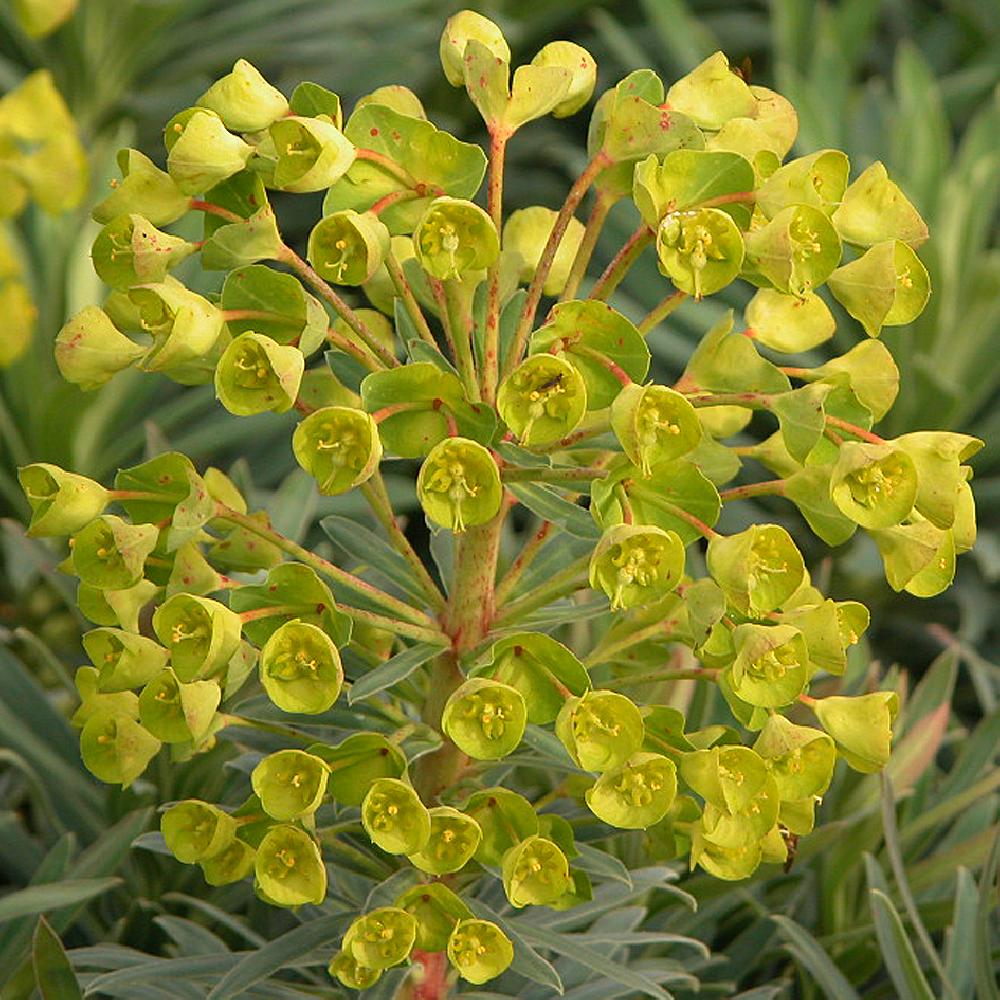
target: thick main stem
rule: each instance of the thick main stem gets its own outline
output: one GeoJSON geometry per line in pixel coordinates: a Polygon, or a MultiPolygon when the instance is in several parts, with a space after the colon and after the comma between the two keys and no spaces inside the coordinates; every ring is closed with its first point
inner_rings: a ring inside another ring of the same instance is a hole
{"type": "MultiPolygon", "coordinates": [[[[494,403],[499,376],[500,266],[500,256],[488,269],[487,280],[488,284],[487,305],[480,384],[482,398],[490,404],[494,403]]],[[[504,162],[508,135],[501,130],[493,130],[491,134],[491,144],[488,189],[488,211],[499,236],[502,230],[502,209],[504,162]]]]}

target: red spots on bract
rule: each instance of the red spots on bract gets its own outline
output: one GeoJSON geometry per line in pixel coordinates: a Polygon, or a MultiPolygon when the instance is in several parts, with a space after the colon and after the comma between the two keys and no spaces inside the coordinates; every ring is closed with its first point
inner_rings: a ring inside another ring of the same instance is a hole
{"type": "Polygon", "coordinates": [[[248,197],[248,203],[252,206],[256,207],[258,204],[257,196],[251,193],[248,197]]]}
{"type": "Polygon", "coordinates": [[[276,584],[271,584],[268,588],[269,592],[274,592],[278,589],[276,584]]]}
{"type": "Polygon", "coordinates": [[[672,124],[670,116],[667,112],[663,112],[660,117],[660,127],[662,131],[667,131],[671,128],[672,124]]]}
{"type": "Polygon", "coordinates": [[[619,337],[617,343],[619,347],[624,347],[624,339],[621,337],[619,337]]]}
{"type": "Polygon", "coordinates": [[[394,130],[392,133],[392,140],[398,143],[403,139],[400,132],[394,130]]]}
{"type": "Polygon", "coordinates": [[[315,609],[316,614],[323,614],[326,609],[326,604],[321,602],[316,604],[315,609]]]}
{"type": "Polygon", "coordinates": [[[485,89],[486,85],[486,79],[485,75],[481,75],[479,79],[479,87],[485,89]]]}
{"type": "Polygon", "coordinates": [[[375,127],[374,127],[370,129],[370,134],[373,138],[379,135],[379,129],[375,127]]]}

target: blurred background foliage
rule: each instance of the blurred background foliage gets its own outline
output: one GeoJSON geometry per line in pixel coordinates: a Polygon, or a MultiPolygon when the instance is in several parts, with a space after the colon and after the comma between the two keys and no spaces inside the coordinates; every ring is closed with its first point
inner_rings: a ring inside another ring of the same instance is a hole
{"type": "MultiPolygon", "coordinates": [[[[669,83],[717,48],[793,101],[801,118],[798,152],[834,146],[848,151],[854,172],[881,158],[929,222],[932,236],[924,251],[936,294],[917,323],[884,334],[902,373],[902,392],[883,433],[949,427],[987,439],[975,464],[981,538],[949,593],[928,603],[892,594],[866,541],[814,557],[814,574],[831,596],[863,599],[874,613],[868,648],[845,679],[848,692],[861,691],[883,671],[909,695],[890,775],[898,807],[876,778],[838,771],[815,834],[806,839],[789,876],[761,875],[735,886],[654,868],[603,894],[588,918],[604,929],[593,954],[646,970],[676,995],[766,997],[921,997],[921,967],[935,985],[944,966],[957,996],[996,999],[996,961],[990,951],[1000,793],[1000,736],[997,602],[1000,594],[1000,252],[996,243],[1000,184],[1000,11],[995,0],[617,0],[499,0],[476,8],[498,20],[522,59],[553,38],[569,38],[591,49],[600,67],[599,91],[637,67],[652,66],[669,83]],[[696,937],[711,948],[711,958],[633,943],[628,933],[640,926],[696,937]],[[971,961],[973,939],[985,942],[986,964],[971,961]]],[[[107,979],[142,951],[174,963],[162,968],[182,985],[142,996],[206,996],[209,969],[232,969],[263,943],[299,927],[299,919],[258,905],[245,886],[211,892],[180,867],[130,845],[152,823],[150,804],[194,794],[215,797],[225,780],[222,759],[212,753],[123,793],[103,790],[83,770],[67,717],[76,703],[71,676],[83,626],[50,549],[25,537],[14,469],[29,460],[51,461],[106,481],[115,469],[170,446],[231,471],[287,533],[306,539],[324,513],[360,514],[349,499],[320,503],[308,481],[291,471],[288,417],[233,418],[214,404],[210,387],[184,390],[134,372],[87,396],[60,381],[51,358],[51,341],[67,316],[102,296],[87,255],[95,232],[88,210],[114,175],[114,151],[132,144],[159,159],[161,124],[243,56],[286,91],[303,78],[329,85],[348,103],[383,83],[402,82],[419,92],[437,123],[467,138],[482,138],[474,110],[442,80],[436,44],[444,17],[461,5],[421,0],[88,0],[0,3],[0,91],[11,92],[35,69],[48,69],[77,123],[92,182],[79,207],[55,215],[30,202],[4,231],[37,312],[35,336],[20,358],[0,373],[0,500],[5,513],[0,611],[0,982],[3,1000],[32,996],[31,938],[43,910],[87,982],[104,972],[94,996],[139,996],[127,979],[107,979]]],[[[584,162],[585,114],[565,122],[541,121],[509,151],[508,207],[559,203],[584,162]]],[[[285,944],[240,996],[328,996],[315,946],[285,944]]],[[[658,381],[675,378],[695,343],[724,307],[745,301],[737,290],[715,302],[683,305],[652,343],[658,381]]],[[[579,956],[555,956],[553,961],[576,1000],[637,995],[588,973],[579,956]]],[[[663,296],[663,280],[649,263],[629,276],[620,303],[638,319],[663,296]]],[[[290,242],[302,241],[320,207],[301,197],[279,208],[290,242]]],[[[613,211],[596,255],[598,266],[609,260],[636,224],[624,207],[613,211]]],[[[713,705],[666,686],[662,696],[712,722],[713,705]]],[[[624,837],[620,854],[629,870],[649,864],[648,845],[624,837]]],[[[860,330],[841,312],[835,351],[856,343],[860,330]]],[[[788,512],[761,498],[760,516],[782,521],[788,512]]],[[[549,996],[543,988],[516,986],[515,996],[549,996]]]]}

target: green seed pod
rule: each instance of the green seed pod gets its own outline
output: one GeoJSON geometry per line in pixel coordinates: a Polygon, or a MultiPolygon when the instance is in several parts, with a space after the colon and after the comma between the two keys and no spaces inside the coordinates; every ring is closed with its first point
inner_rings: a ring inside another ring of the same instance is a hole
{"type": "Polygon", "coordinates": [[[702,425],[694,408],[684,396],[670,388],[653,384],[643,386],[633,383],[621,389],[611,406],[611,426],[625,453],[647,479],[651,474],[653,465],[678,458],[689,453],[700,443],[702,436],[702,425]]]}
{"type": "Polygon", "coordinates": [[[739,534],[713,537],[708,546],[707,563],[710,573],[723,590],[729,603],[745,613],[768,612],[780,607],[802,584],[805,578],[805,568],[803,558],[788,532],[777,524],[754,525],[739,534]]]}
{"type": "Polygon", "coordinates": [[[256,68],[246,60],[240,58],[234,65],[231,72],[214,83],[196,102],[198,106],[215,112],[229,129],[238,132],[259,132],[288,113],[289,107],[287,100],[277,89],[270,85],[256,68]]]}
{"type": "Polygon", "coordinates": [[[505,893],[511,905],[519,908],[528,905],[548,905],[567,892],[571,885],[568,860],[562,850],[550,840],[539,836],[532,836],[511,847],[502,858],[502,876],[505,893]]]}
{"type": "Polygon", "coordinates": [[[429,809],[431,824],[428,842],[421,850],[408,856],[412,864],[419,869],[432,875],[443,875],[461,870],[475,854],[482,839],[482,832],[476,820],[451,807],[440,806],[429,809]]]}
{"type": "Polygon", "coordinates": [[[480,207],[469,201],[443,196],[431,202],[416,228],[413,236],[415,254],[423,269],[433,277],[440,279],[459,278],[474,271],[485,269],[494,263],[499,255],[499,235],[489,215],[480,207]]]}
{"type": "Polygon", "coordinates": [[[168,743],[180,743],[200,740],[209,730],[221,699],[221,689],[217,683],[210,681],[179,682],[173,670],[166,668],[146,684],[139,696],[139,710],[141,722],[158,739],[168,743]]]}
{"type": "Polygon", "coordinates": [[[411,914],[397,907],[386,906],[376,909],[356,919],[345,934],[343,941],[343,949],[351,954],[357,963],[366,968],[383,970],[399,964],[409,956],[416,938],[416,920],[411,914]]]}
{"type": "MultiPolygon", "coordinates": [[[[553,210],[539,205],[513,211],[504,224],[502,238],[502,246],[505,251],[513,251],[520,255],[522,263],[518,278],[520,283],[529,284],[536,271],[544,249],[555,223],[558,214],[553,210]]],[[[543,287],[544,294],[553,297],[560,296],[566,285],[577,252],[584,236],[585,227],[577,218],[571,217],[557,249],[543,287]]],[[[569,45],[573,43],[552,43],[569,45]]]]}
{"type": "Polygon", "coordinates": [[[526,709],[523,697],[517,690],[507,685],[483,678],[470,678],[454,691],[446,702],[442,718],[442,727],[446,735],[465,753],[476,760],[493,760],[506,756],[517,748],[523,736],[526,723],[526,709]]]}
{"type": "Polygon", "coordinates": [[[131,289],[128,296],[138,308],[142,328],[153,337],[153,345],[142,359],[141,368],[147,371],[161,371],[184,378],[188,376],[186,366],[190,363],[207,359],[224,334],[223,313],[207,299],[192,292],[168,276],[165,281],[131,289]]]}
{"type": "Polygon", "coordinates": [[[334,123],[322,117],[287,117],[270,125],[269,132],[277,157],[272,184],[277,189],[297,193],[305,193],[323,190],[333,185],[348,171],[355,159],[355,148],[334,123]]]}
{"type": "Polygon", "coordinates": [[[737,696],[751,705],[768,708],[773,708],[791,704],[805,690],[810,674],[810,665],[805,637],[798,629],[790,625],[761,625],[750,623],[737,626],[732,633],[737,656],[730,669],[730,681],[737,696]]]}
{"type": "Polygon", "coordinates": [[[895,692],[881,691],[858,697],[830,697],[814,701],[811,707],[824,729],[833,739],[840,754],[852,768],[863,773],[874,773],[882,769],[889,760],[892,740],[892,725],[898,713],[899,701],[895,692]]]}
{"type": "Polygon", "coordinates": [[[380,978],[383,970],[370,969],[359,964],[350,952],[342,950],[335,955],[328,967],[328,973],[345,987],[355,990],[366,990],[375,984],[380,978]]]}
{"type": "Polygon", "coordinates": [[[588,771],[604,772],[618,768],[641,747],[644,736],[644,728],[640,711],[632,701],[623,695],[608,691],[591,691],[580,697],[567,700],[556,721],[556,734],[578,766],[588,771]]]}
{"type": "Polygon", "coordinates": [[[204,597],[181,593],[173,596],[159,607],[153,615],[153,629],[161,643],[170,650],[172,667],[181,681],[190,681],[215,674],[226,665],[238,649],[241,637],[241,623],[239,615],[217,601],[204,597]]]}
{"type": "Polygon", "coordinates": [[[99,628],[85,633],[82,640],[84,649],[99,672],[98,690],[107,693],[124,691],[144,685],[162,670],[169,660],[169,652],[151,639],[137,634],[114,628],[99,628]]]}
{"type": "Polygon", "coordinates": [[[171,269],[191,255],[197,249],[194,244],[158,229],[140,214],[117,216],[104,226],[93,243],[91,255],[95,273],[111,287],[126,289],[137,284],[161,281],[171,269]]]}
{"type": "Polygon", "coordinates": [[[626,829],[645,829],[661,821],[667,814],[674,802],[677,791],[676,767],[672,761],[660,754],[641,752],[633,755],[620,768],[605,772],[586,794],[586,801],[593,814],[611,826],[626,829]]]}
{"type": "Polygon", "coordinates": [[[497,397],[497,408],[502,418],[523,444],[530,446],[550,444],[560,440],[572,432],[584,417],[587,406],[586,386],[580,373],[565,358],[543,353],[528,357],[501,383],[497,397]]]}
{"type": "Polygon", "coordinates": [[[469,40],[476,40],[501,60],[509,64],[511,57],[510,49],[499,26],[483,15],[471,10],[463,10],[449,18],[441,35],[439,47],[440,60],[447,80],[452,86],[461,87],[465,83],[464,66],[465,47],[469,40]]]}
{"type": "Polygon", "coordinates": [[[513,960],[513,945],[500,928],[492,922],[476,919],[467,919],[457,924],[448,941],[447,952],[449,960],[464,980],[476,984],[482,984],[502,974],[510,965],[513,960]]]}
{"type": "Polygon", "coordinates": [[[188,865],[214,857],[224,850],[234,841],[237,827],[235,819],[217,806],[198,800],[187,800],[173,805],[161,816],[160,827],[168,848],[177,860],[188,865]]]}
{"type": "Polygon", "coordinates": [[[79,531],[100,515],[109,501],[107,490],[100,484],[86,477],[65,471],[54,464],[34,463],[18,468],[18,480],[33,512],[27,534],[36,537],[55,537],[69,535],[79,531]]]}
{"type": "Polygon", "coordinates": [[[889,179],[885,166],[879,160],[867,167],[846,190],[839,206],[833,215],[833,223],[847,242],[862,246],[870,246],[888,239],[902,240],[916,250],[928,237],[928,230],[925,222],[897,185],[889,179]]]}
{"type": "Polygon", "coordinates": [[[336,702],[343,685],[343,671],[339,650],[327,634],[315,625],[297,620],[285,623],[272,634],[262,649],[259,664],[261,681],[270,700],[283,711],[292,713],[319,714],[327,711],[336,702]]]}
{"type": "Polygon", "coordinates": [[[403,893],[395,902],[395,906],[404,910],[414,917],[416,925],[415,949],[434,953],[444,951],[457,922],[473,918],[472,912],[460,898],[440,881],[415,886],[403,893]]]}
{"type": "Polygon", "coordinates": [[[299,464],[318,481],[320,492],[327,495],[334,495],[345,492],[369,479],[377,468],[382,456],[382,447],[377,426],[370,415],[361,410],[343,406],[331,406],[316,411],[300,421],[293,435],[293,451],[299,464]]]}
{"type": "Polygon", "coordinates": [[[144,349],[119,331],[105,312],[97,306],[88,306],[70,319],[61,329],[56,339],[54,352],[57,365],[63,378],[85,390],[95,389],[109,381],[115,374],[129,367],[146,353],[144,349]]]}
{"type": "Polygon", "coordinates": [[[173,134],[167,160],[167,171],[181,192],[189,195],[204,192],[242,170],[253,152],[253,147],[228,131],[219,115],[207,110],[197,109],[184,122],[180,121],[178,116],[167,125],[168,135],[173,134]]]}
{"type": "Polygon", "coordinates": [[[253,871],[256,852],[250,845],[235,838],[227,847],[210,858],[203,859],[199,863],[206,881],[209,885],[216,886],[228,885],[240,881],[245,878],[253,871]]]}
{"type": "Polygon", "coordinates": [[[763,759],[751,749],[743,746],[717,746],[707,750],[699,750],[684,754],[681,758],[680,775],[693,791],[717,808],[731,815],[745,812],[753,799],[767,784],[771,777],[763,759]]]}
{"type": "Polygon", "coordinates": [[[142,579],[145,561],[157,544],[159,532],[155,525],[131,524],[114,515],[100,515],[73,536],[73,567],[82,582],[104,590],[121,590],[134,586],[142,579]]]}
{"type": "Polygon", "coordinates": [[[431,520],[457,533],[464,532],[466,527],[486,523],[499,513],[503,492],[497,465],[489,451],[479,443],[465,438],[448,438],[441,441],[431,449],[420,470],[417,482],[417,493],[424,511],[431,520]]]}
{"type": "Polygon", "coordinates": [[[134,149],[121,149],[117,155],[117,161],[122,177],[121,182],[112,181],[113,191],[92,210],[92,218],[99,223],[105,224],[120,216],[137,213],[156,226],[168,225],[178,219],[189,210],[190,198],[180,191],[169,174],[161,170],[143,153],[134,149]]]}
{"type": "Polygon", "coordinates": [[[344,210],[324,217],[313,229],[309,238],[307,254],[309,260],[321,276],[337,284],[356,286],[369,281],[382,264],[390,245],[389,232],[381,221],[371,213],[360,214],[352,210],[344,210]]]}
{"type": "Polygon", "coordinates": [[[747,259],[777,290],[802,297],[827,280],[840,262],[842,249],[839,235],[828,217],[820,209],[804,205],[794,205],[779,211],[769,223],[748,233],[746,239],[747,259]]]}
{"type": "Polygon", "coordinates": [[[258,846],[254,866],[258,886],[273,904],[285,906],[298,906],[306,903],[321,904],[326,896],[327,876],[319,847],[307,833],[291,825],[275,825],[267,832],[258,846]]]}
{"type": "Polygon", "coordinates": [[[482,832],[482,838],[474,856],[483,866],[499,866],[505,853],[517,843],[539,833],[539,820],[534,808],[522,795],[504,788],[492,787],[473,793],[463,806],[463,811],[477,822],[482,832]]]}
{"type": "Polygon", "coordinates": [[[215,394],[229,412],[243,416],[266,412],[285,412],[293,406],[297,397],[305,365],[304,355],[297,347],[280,345],[266,336],[251,331],[239,335],[229,344],[218,363],[215,372],[215,394]]]}
{"type": "Polygon", "coordinates": [[[885,529],[898,524],[910,514],[917,498],[918,478],[913,461],[907,453],[889,443],[879,444],[849,441],[840,446],[839,455],[831,476],[830,494],[834,504],[846,517],[868,529],[885,529]]]}
{"type": "Polygon", "coordinates": [[[82,759],[88,770],[101,781],[110,784],[121,784],[124,789],[144,772],[150,761],[160,749],[161,743],[138,722],[126,715],[109,712],[97,712],[87,720],[81,732],[80,741],[82,759]]]}
{"type": "Polygon", "coordinates": [[[678,288],[698,298],[715,293],[733,281],[739,274],[744,255],[743,237],[731,216],[720,209],[705,208],[696,210],[674,211],[665,216],[657,229],[656,246],[661,273],[670,278],[678,288]]]}
{"type": "Polygon", "coordinates": [[[581,109],[591,98],[596,84],[597,72],[597,63],[585,48],[569,41],[554,41],[544,46],[531,60],[531,64],[536,66],[565,68],[571,72],[572,78],[567,95],[552,111],[554,117],[561,118],[571,116],[581,109]]]}
{"type": "Polygon", "coordinates": [[[334,747],[317,744],[306,748],[309,752],[321,757],[329,766],[328,792],[339,804],[356,806],[361,804],[373,783],[382,778],[400,778],[406,769],[406,759],[401,750],[382,735],[373,733],[355,733],[334,747]]]}
{"type": "Polygon", "coordinates": [[[375,845],[390,854],[415,854],[426,846],[430,835],[431,823],[430,813],[411,786],[401,780],[392,778],[380,778],[372,783],[361,805],[361,819],[366,832],[375,845]]]}
{"type": "Polygon", "coordinates": [[[700,128],[716,131],[732,118],[753,116],[756,102],[747,83],[732,70],[722,51],[716,52],[674,83],[666,93],[666,102],[671,110],[689,116],[700,128]]]}
{"type": "Polygon", "coordinates": [[[803,800],[823,795],[829,787],[836,759],[835,744],[829,736],[811,727],[795,725],[779,714],[770,715],[753,748],[765,761],[775,779],[782,802],[803,800]]]}
{"type": "Polygon", "coordinates": [[[601,590],[609,597],[612,610],[630,608],[651,603],[664,597],[674,589],[683,575],[685,558],[684,546],[677,534],[652,525],[620,524],[606,528],[592,555],[589,572],[590,587],[601,590]]]}
{"type": "Polygon", "coordinates": [[[275,752],[263,758],[251,773],[251,786],[258,797],[265,812],[274,819],[281,821],[293,821],[313,814],[321,803],[326,791],[329,768],[320,757],[299,750],[289,749],[275,752]]]}

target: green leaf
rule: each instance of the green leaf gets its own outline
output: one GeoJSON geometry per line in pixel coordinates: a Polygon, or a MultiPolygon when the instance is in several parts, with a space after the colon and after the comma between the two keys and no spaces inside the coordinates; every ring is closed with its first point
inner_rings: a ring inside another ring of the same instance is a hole
{"type": "Polygon", "coordinates": [[[417,643],[392,657],[366,674],[352,685],[348,692],[348,702],[352,704],[380,692],[405,679],[417,669],[442,651],[442,646],[425,643],[417,643]]]}
{"type": "Polygon", "coordinates": [[[823,433],[825,426],[824,401],[834,387],[826,384],[816,383],[788,392],[777,395],[772,399],[771,408],[778,418],[786,449],[797,462],[804,463],[823,433]]]}
{"type": "Polygon", "coordinates": [[[818,942],[804,927],[788,917],[772,914],[769,918],[778,925],[779,932],[786,942],[786,948],[796,961],[815,981],[824,992],[828,1000],[861,1000],[859,995],[850,984],[818,942]]]}
{"type": "Polygon", "coordinates": [[[121,884],[121,880],[117,878],[78,878],[55,883],[36,885],[12,892],[0,899],[0,923],[30,914],[37,914],[86,901],[104,893],[121,884]]]}
{"type": "Polygon", "coordinates": [[[686,390],[697,389],[715,392],[737,392],[746,391],[770,393],[781,393],[791,390],[789,379],[774,365],[759,355],[750,338],[731,332],[734,319],[730,310],[706,333],[689,359],[683,378],[686,390]]]}
{"type": "Polygon", "coordinates": [[[277,224],[274,211],[267,205],[244,221],[221,226],[213,232],[202,248],[201,265],[208,270],[228,270],[264,260],[278,260],[284,245],[277,224]]]}
{"type": "Polygon", "coordinates": [[[870,889],[870,899],[877,937],[888,972],[900,995],[913,1000],[934,1000],[934,996],[922,972],[899,915],[890,899],[878,889],[870,889]]]}
{"type": "Polygon", "coordinates": [[[982,872],[979,885],[979,899],[975,929],[975,979],[977,1000],[996,1000],[1000,994],[997,984],[995,964],[992,955],[991,915],[995,914],[997,893],[998,873],[1000,869],[1000,832],[994,836],[992,847],[982,872]]]}
{"type": "Polygon", "coordinates": [[[32,953],[32,960],[37,986],[43,1000],[75,1000],[82,997],[80,986],[71,966],[61,942],[44,917],[40,917],[34,935],[32,953]]]}
{"type": "Polygon", "coordinates": [[[544,520],[552,521],[574,537],[597,541],[600,536],[600,532],[584,508],[564,498],[553,488],[544,484],[526,483],[509,483],[507,489],[526,507],[544,520]]]}

